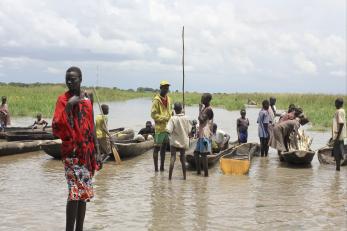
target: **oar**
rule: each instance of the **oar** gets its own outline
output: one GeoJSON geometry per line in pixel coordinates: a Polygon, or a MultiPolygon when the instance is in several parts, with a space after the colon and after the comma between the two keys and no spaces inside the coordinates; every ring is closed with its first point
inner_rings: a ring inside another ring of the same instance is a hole
{"type": "MultiPolygon", "coordinates": [[[[121,160],[118,152],[113,142],[112,141],[112,137],[107,133],[108,137],[109,136],[111,148],[112,149],[112,153],[114,157],[117,164],[120,164],[121,162],[121,160]]],[[[104,116],[100,103],[99,99],[96,92],[96,90],[93,86],[93,91],[96,97],[100,112],[102,115],[103,116],[104,116]]],[[[105,121],[103,118],[104,126],[107,130],[107,126],[105,121]]]]}

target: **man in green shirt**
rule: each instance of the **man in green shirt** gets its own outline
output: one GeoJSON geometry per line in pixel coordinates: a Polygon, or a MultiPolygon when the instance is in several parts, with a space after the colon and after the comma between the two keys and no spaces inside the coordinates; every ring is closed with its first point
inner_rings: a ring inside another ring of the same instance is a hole
{"type": "Polygon", "coordinates": [[[164,171],[165,154],[166,148],[168,141],[168,134],[166,131],[166,126],[172,114],[171,105],[171,101],[168,95],[169,89],[170,84],[166,81],[162,81],[160,84],[160,93],[155,96],[153,100],[151,112],[151,116],[155,123],[155,134],[154,138],[155,142],[155,146],[153,154],[154,165],[156,173],[158,170],[158,154],[160,149],[160,171],[164,171]]]}

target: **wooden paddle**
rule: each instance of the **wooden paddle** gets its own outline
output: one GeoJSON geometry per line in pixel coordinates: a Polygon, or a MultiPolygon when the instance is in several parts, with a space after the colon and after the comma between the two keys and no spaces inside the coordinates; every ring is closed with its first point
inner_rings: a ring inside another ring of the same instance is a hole
{"type": "MultiPolygon", "coordinates": [[[[118,152],[113,142],[112,143],[112,138],[109,134],[109,133],[106,134],[109,136],[111,148],[112,149],[112,153],[114,157],[117,164],[121,164],[121,160],[118,152]]],[[[103,117],[104,116],[100,103],[99,99],[96,92],[96,90],[93,86],[93,91],[97,100],[97,102],[99,107],[100,113],[101,113],[103,117]]],[[[103,120],[105,128],[107,129],[107,126],[105,120],[103,120]]]]}

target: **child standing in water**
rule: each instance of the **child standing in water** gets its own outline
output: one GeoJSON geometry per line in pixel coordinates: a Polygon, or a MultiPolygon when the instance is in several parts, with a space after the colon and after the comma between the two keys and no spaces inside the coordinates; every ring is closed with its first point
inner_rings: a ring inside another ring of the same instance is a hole
{"type": "Polygon", "coordinates": [[[208,164],[207,155],[212,153],[211,147],[212,129],[214,114],[212,109],[210,103],[212,99],[212,95],[209,93],[204,93],[201,98],[201,104],[199,104],[199,118],[198,116],[199,121],[198,140],[196,148],[194,154],[196,167],[197,169],[197,174],[201,174],[201,160],[203,166],[204,172],[204,176],[208,178],[208,164]]]}
{"type": "Polygon", "coordinates": [[[169,134],[171,156],[169,174],[169,180],[171,180],[175,161],[176,159],[176,151],[180,152],[180,159],[182,167],[183,173],[183,179],[186,180],[186,168],[185,164],[186,160],[185,156],[185,152],[189,147],[189,134],[192,127],[191,122],[187,118],[182,112],[182,103],[175,103],[174,106],[175,115],[171,117],[166,127],[166,130],[169,134]]]}
{"type": "Polygon", "coordinates": [[[241,109],[240,113],[241,117],[237,119],[237,127],[238,141],[240,144],[243,143],[247,143],[248,137],[248,133],[249,121],[247,117],[246,119],[246,111],[245,109],[241,109]]]}

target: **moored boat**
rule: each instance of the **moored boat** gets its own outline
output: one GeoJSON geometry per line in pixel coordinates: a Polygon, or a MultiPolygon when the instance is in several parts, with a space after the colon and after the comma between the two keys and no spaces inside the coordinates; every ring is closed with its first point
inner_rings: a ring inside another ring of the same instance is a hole
{"type": "Polygon", "coordinates": [[[295,151],[284,152],[280,154],[280,157],[282,157],[284,161],[291,164],[304,165],[310,164],[315,154],[315,152],[311,150],[305,151],[307,150],[293,150],[295,151]]]}
{"type": "Polygon", "coordinates": [[[6,138],[8,141],[12,141],[31,140],[51,140],[56,139],[51,132],[43,131],[41,130],[37,131],[33,130],[29,130],[27,131],[21,131],[7,132],[6,134],[6,138]]]}
{"type": "Polygon", "coordinates": [[[41,146],[45,144],[46,144],[47,140],[35,140],[33,141],[20,141],[4,142],[0,142],[0,156],[10,155],[15,154],[19,154],[28,152],[32,152],[41,150],[41,146]]]}
{"type": "Polygon", "coordinates": [[[224,175],[225,174],[233,174],[238,175],[247,174],[249,171],[252,157],[255,156],[259,156],[260,147],[259,144],[255,143],[246,143],[235,147],[228,153],[227,153],[221,157],[220,162],[220,167],[224,175]]]}
{"type": "Polygon", "coordinates": [[[119,154],[122,159],[124,159],[134,157],[142,154],[146,152],[154,147],[154,140],[152,139],[153,140],[148,140],[140,142],[139,142],[135,140],[119,141],[113,144],[117,145],[116,146],[119,154]]]}
{"type": "MultiPolygon", "coordinates": [[[[318,159],[321,164],[329,164],[334,165],[336,164],[333,156],[332,155],[332,147],[324,147],[320,149],[318,149],[317,153],[318,159]]],[[[347,165],[347,144],[345,145],[344,146],[344,152],[343,156],[344,158],[345,159],[341,160],[341,166],[343,166],[347,165]]]]}

